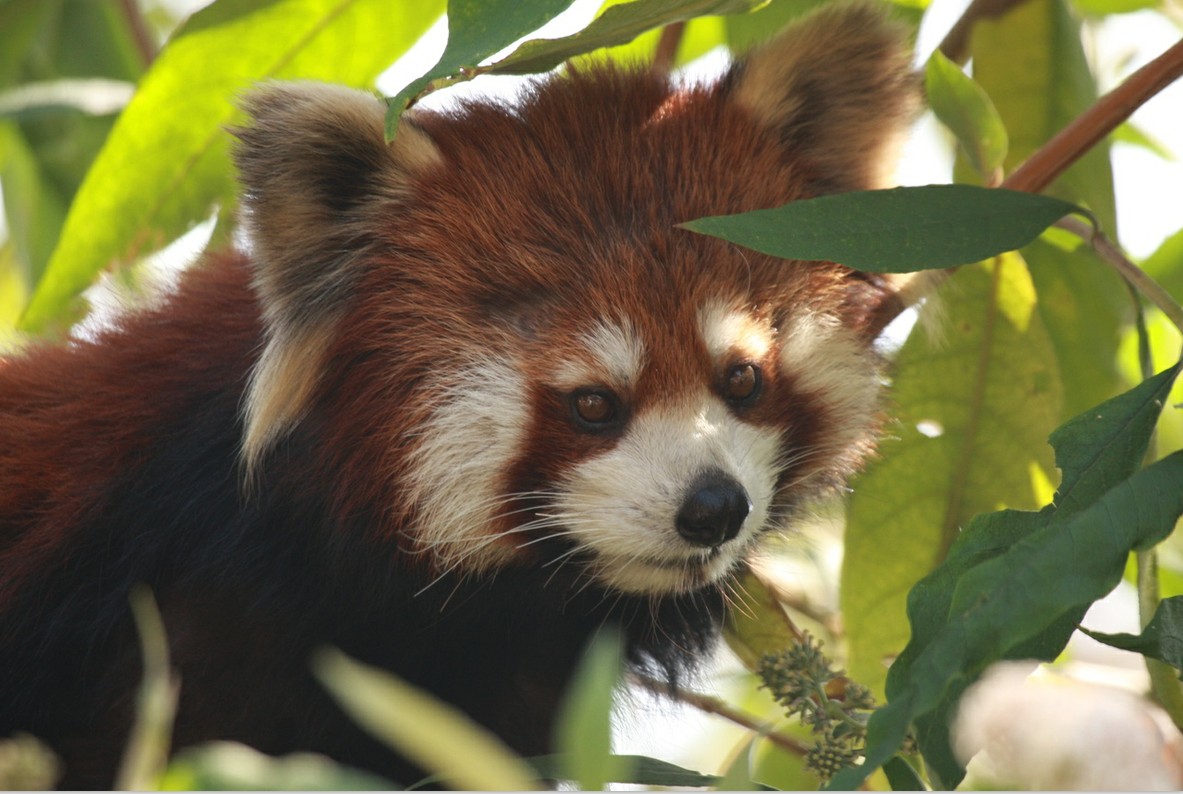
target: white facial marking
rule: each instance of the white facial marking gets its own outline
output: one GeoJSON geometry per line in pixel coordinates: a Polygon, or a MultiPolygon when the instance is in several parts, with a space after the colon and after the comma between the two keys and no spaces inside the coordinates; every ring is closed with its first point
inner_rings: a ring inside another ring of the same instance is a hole
{"type": "Polygon", "coordinates": [[[720,399],[706,394],[677,407],[657,407],[634,417],[626,434],[612,450],[579,464],[560,486],[563,496],[556,501],[557,512],[578,543],[595,554],[592,573],[602,584],[631,593],[663,593],[684,591],[715,581],[731,570],[766,523],[776,481],[779,432],[756,427],[738,420],[720,399]],[[710,470],[721,470],[743,485],[753,506],[737,537],[709,552],[684,540],[676,531],[676,516],[694,479],[710,470]]]}
{"type": "Polygon", "coordinates": [[[417,506],[416,535],[445,567],[462,566],[461,571],[480,571],[513,557],[513,550],[499,543],[489,529],[501,503],[501,477],[516,457],[528,419],[527,390],[521,375],[505,360],[490,358],[470,365],[447,390],[441,403],[424,427],[413,455],[415,465],[406,482],[410,497],[417,506]]]}
{"type": "Polygon", "coordinates": [[[702,336],[710,353],[715,360],[721,360],[738,353],[754,360],[764,358],[773,343],[773,331],[767,324],[753,317],[749,313],[731,308],[721,303],[710,303],[699,312],[699,323],[702,336]]]}
{"type": "Polygon", "coordinates": [[[635,383],[646,361],[646,352],[644,344],[629,321],[614,323],[601,319],[593,328],[579,340],[588,357],[585,361],[570,361],[558,366],[555,375],[556,385],[568,388],[577,388],[606,378],[610,384],[625,388],[635,383]]]}
{"type": "Polygon", "coordinates": [[[782,332],[780,362],[783,371],[790,374],[799,390],[815,396],[828,414],[829,431],[824,439],[825,453],[814,459],[851,453],[866,439],[875,420],[880,390],[878,370],[873,356],[849,329],[842,325],[839,319],[829,315],[804,312],[792,317],[782,332]]]}

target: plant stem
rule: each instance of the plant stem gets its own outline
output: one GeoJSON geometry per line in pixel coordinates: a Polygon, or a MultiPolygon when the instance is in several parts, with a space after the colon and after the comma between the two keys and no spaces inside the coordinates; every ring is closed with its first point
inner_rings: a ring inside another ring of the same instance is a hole
{"type": "Polygon", "coordinates": [[[646,676],[633,674],[632,680],[649,691],[672,698],[707,713],[719,716],[747,729],[757,732],[779,747],[798,756],[804,757],[810,748],[808,744],[797,739],[771,729],[769,725],[733,708],[719,698],[683,690],[673,690],[663,683],[646,676]]]}
{"type": "Polygon", "coordinates": [[[1183,309],[1173,296],[1140,268],[1128,259],[1117,246],[1101,232],[1073,215],[1059,220],[1055,225],[1080,237],[1091,245],[1101,258],[1166,316],[1179,331],[1183,334],[1183,309]]]}
{"type": "Polygon", "coordinates": [[[120,0],[120,8],[140,57],[145,68],[151,65],[157,54],[157,44],[138,4],[137,0],[120,0]]]}
{"type": "Polygon", "coordinates": [[[654,71],[665,74],[671,73],[686,25],[686,21],[679,21],[664,26],[655,50],[653,65],[654,71]]]}
{"type": "Polygon", "coordinates": [[[1045,144],[1006,178],[1002,183],[1002,187],[1031,192],[1040,192],[1073,163],[1127,119],[1131,114],[1164,88],[1183,75],[1183,39],[1130,76],[1120,85],[1101,98],[1045,144]]]}
{"type": "MultiPolygon", "coordinates": [[[[1144,657],[1145,662],[1155,700],[1168,714],[1179,729],[1183,731],[1183,692],[1177,672],[1169,665],[1156,659],[1144,657]]],[[[1160,602],[1157,568],[1157,554],[1155,549],[1136,552],[1137,574],[1137,585],[1141,626],[1145,627],[1154,616],[1160,602]]]]}

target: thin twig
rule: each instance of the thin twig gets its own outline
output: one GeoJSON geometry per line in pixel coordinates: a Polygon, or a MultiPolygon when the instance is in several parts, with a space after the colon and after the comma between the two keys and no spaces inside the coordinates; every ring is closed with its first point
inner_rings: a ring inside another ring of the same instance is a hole
{"type": "Polygon", "coordinates": [[[707,713],[719,716],[747,729],[757,732],[779,747],[798,756],[804,757],[810,749],[810,745],[795,738],[773,730],[770,725],[733,708],[719,698],[683,690],[673,690],[665,684],[647,676],[632,674],[631,679],[640,686],[656,694],[672,698],[707,713]]]}
{"type": "Polygon", "coordinates": [[[157,54],[157,44],[138,4],[137,0],[120,0],[120,9],[130,31],[133,41],[145,68],[151,65],[157,54]]]}
{"type": "Polygon", "coordinates": [[[1123,83],[1100,99],[1057,134],[1010,174],[1002,183],[1003,187],[1030,192],[1040,192],[1078,159],[1122,123],[1135,111],[1163,89],[1183,75],[1183,39],[1127,78],[1123,83]]]}
{"type": "Polygon", "coordinates": [[[654,71],[664,74],[670,74],[674,65],[678,49],[681,43],[686,24],[683,20],[666,25],[662,30],[655,51],[653,62],[654,71]]]}
{"type": "Polygon", "coordinates": [[[1076,235],[1088,242],[1103,260],[1153,304],[1183,333],[1183,308],[1167,291],[1140,268],[1128,259],[1120,249],[1100,231],[1075,216],[1069,216],[1058,221],[1055,225],[1076,235]]]}
{"type": "Polygon", "coordinates": [[[969,41],[973,26],[981,19],[999,17],[1027,0],[973,0],[962,15],[948,32],[938,47],[939,51],[948,58],[957,63],[963,63],[969,58],[969,41]]]}

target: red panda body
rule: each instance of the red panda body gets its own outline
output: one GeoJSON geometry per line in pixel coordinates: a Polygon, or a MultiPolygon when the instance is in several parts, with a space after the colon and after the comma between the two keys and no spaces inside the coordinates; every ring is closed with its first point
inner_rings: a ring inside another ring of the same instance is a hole
{"type": "Polygon", "coordinates": [[[237,155],[251,244],[246,252],[215,253],[193,268],[162,306],[129,315],[94,340],[33,349],[0,365],[0,736],[23,730],[44,739],[65,759],[65,787],[110,786],[128,732],[141,665],[127,595],[140,582],[156,596],[182,683],[175,746],[236,739],[273,754],[310,749],[410,784],[420,772],[353,727],[310,675],[309,655],[327,645],[389,670],[455,704],[526,756],[548,752],[555,709],[584,644],[606,622],[623,628],[630,662],[674,679],[713,643],[731,578],[763,534],[786,523],[802,500],[841,483],[870,449],[876,424],[879,378],[866,324],[886,287],[831,263],[780,262],[676,227],[697,217],[761,208],[827,192],[878,186],[883,151],[910,115],[914,92],[899,34],[876,12],[857,5],[810,18],[709,86],[681,87],[654,73],[595,70],[542,80],[513,108],[474,102],[450,113],[410,112],[392,146],[382,140],[382,103],[364,95],[316,84],[272,85],[251,97],[237,155]]]}

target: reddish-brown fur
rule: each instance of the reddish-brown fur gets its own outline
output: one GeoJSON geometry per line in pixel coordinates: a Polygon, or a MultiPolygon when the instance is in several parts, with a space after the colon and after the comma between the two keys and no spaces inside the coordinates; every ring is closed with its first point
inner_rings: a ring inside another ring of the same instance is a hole
{"type": "MultiPolygon", "coordinates": [[[[409,783],[419,772],[351,726],[308,673],[309,654],[324,644],[390,669],[460,707],[525,755],[547,752],[556,705],[585,641],[606,621],[624,628],[630,661],[673,676],[711,643],[722,613],[721,587],[654,596],[602,592],[573,566],[543,567],[571,542],[560,537],[519,550],[523,537],[505,534],[494,577],[478,567],[453,571],[424,537],[425,507],[408,496],[429,424],[472,363],[504,360],[521,376],[527,421],[504,469],[480,474],[500,494],[536,493],[617,444],[628,423],[603,433],[573,430],[569,396],[555,385],[555,372],[580,351],[576,339],[600,319],[629,323],[648,348],[645,366],[623,407],[634,414],[674,405],[688,393],[722,394],[725,378],[702,338],[701,311],[714,303],[736,306],[773,330],[789,326],[802,312],[838,317],[863,348],[868,314],[887,293],[883,284],[830,263],[781,262],[675,226],[692,218],[773,206],[836,189],[869,186],[871,126],[888,134],[906,118],[912,89],[895,33],[876,12],[859,6],[812,24],[835,39],[833,60],[807,88],[827,100],[814,110],[792,87],[766,86],[767,106],[744,105],[762,92],[740,67],[714,85],[679,89],[657,74],[599,70],[540,81],[514,109],[475,102],[450,113],[416,113],[400,150],[382,143],[378,104],[352,98],[336,116],[300,109],[300,90],[271,89],[252,105],[258,121],[241,132],[240,159],[257,248],[208,256],[155,308],[127,315],[93,341],[35,346],[0,364],[0,734],[20,730],[42,736],[65,758],[68,786],[109,786],[130,722],[140,663],[126,596],[136,582],[150,585],[160,605],[182,689],[175,744],[234,738],[274,753],[313,749],[409,783]],[[866,104],[868,116],[842,156],[843,140],[825,135],[831,105],[843,125],[866,104]],[[841,70],[855,61],[854,104],[830,101],[845,91],[841,70]],[[851,26],[851,52],[842,51],[842,25],[851,26]]],[[[779,473],[772,513],[787,514],[806,496],[842,480],[868,451],[871,418],[839,448],[826,445],[848,418],[776,354],[760,360],[766,389],[758,402],[733,409],[744,422],[779,433],[785,450],[824,450],[779,473]]],[[[489,536],[546,512],[538,495],[501,505],[489,536]]]]}

